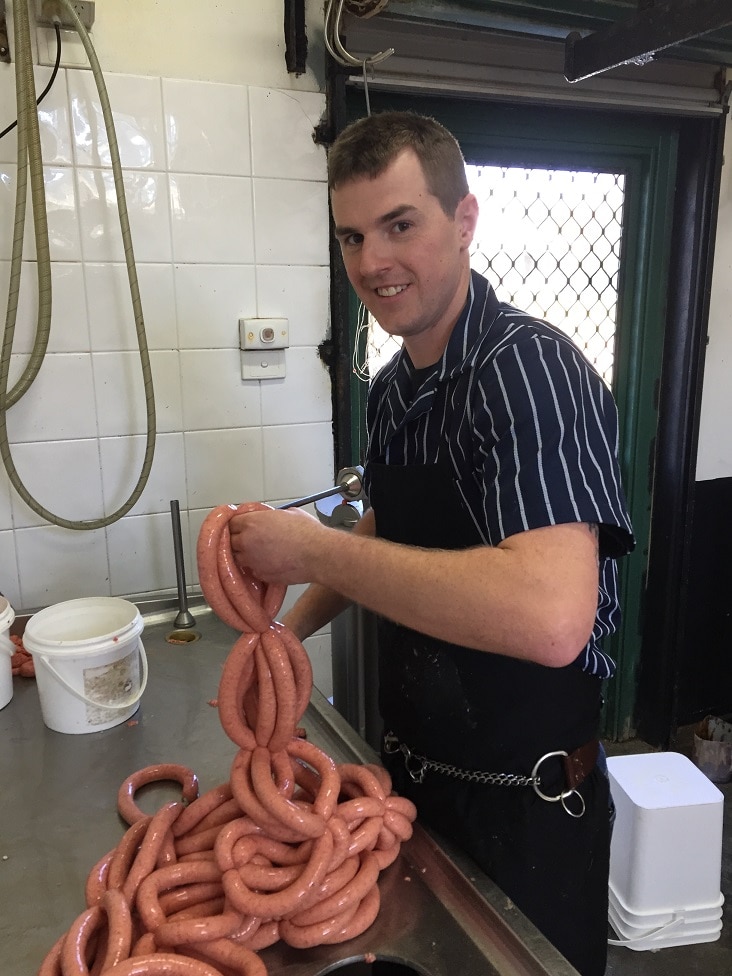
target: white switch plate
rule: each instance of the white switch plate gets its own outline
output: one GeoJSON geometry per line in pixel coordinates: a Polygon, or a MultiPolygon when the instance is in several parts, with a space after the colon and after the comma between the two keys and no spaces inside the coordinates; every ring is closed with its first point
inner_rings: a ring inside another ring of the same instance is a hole
{"type": "Polygon", "coordinates": [[[284,318],[239,318],[240,346],[241,350],[266,350],[283,349],[289,347],[289,335],[288,320],[284,318]]]}
{"type": "MultiPolygon", "coordinates": [[[[60,30],[61,38],[61,54],[60,67],[77,67],[90,68],[87,54],[79,35],[73,30],[65,30],[60,30]]],[[[55,64],[57,45],[55,29],[46,27],[37,27],[36,32],[38,48],[39,65],[51,66],[55,64]]]]}
{"type": "Polygon", "coordinates": [[[271,379],[284,378],[286,374],[285,349],[268,349],[259,349],[241,350],[241,368],[243,380],[258,379],[271,379]]]}

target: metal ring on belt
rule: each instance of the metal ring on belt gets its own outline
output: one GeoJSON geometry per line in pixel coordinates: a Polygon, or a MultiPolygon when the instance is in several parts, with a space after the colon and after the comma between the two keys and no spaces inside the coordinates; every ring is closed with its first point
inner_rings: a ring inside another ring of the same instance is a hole
{"type": "Polygon", "coordinates": [[[454,765],[433,760],[414,752],[391,732],[385,732],[384,737],[384,751],[388,754],[402,753],[406,770],[413,781],[418,784],[423,782],[426,772],[430,770],[465,781],[498,786],[531,786],[541,799],[551,803],[560,802],[564,810],[574,818],[581,818],[585,811],[585,802],[577,788],[594,767],[598,749],[598,740],[592,740],[570,754],[563,750],[548,751],[536,761],[529,776],[520,774],[488,772],[462,769],[454,765]],[[545,793],[541,788],[540,768],[545,761],[554,757],[562,759],[565,775],[569,788],[554,795],[545,793]],[[575,812],[567,803],[574,796],[579,802],[579,808],[575,812]]]}

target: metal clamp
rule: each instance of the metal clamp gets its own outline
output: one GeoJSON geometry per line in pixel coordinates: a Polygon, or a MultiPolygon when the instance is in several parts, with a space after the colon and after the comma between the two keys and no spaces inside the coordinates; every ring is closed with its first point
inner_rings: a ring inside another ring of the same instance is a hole
{"type": "Polygon", "coordinates": [[[384,737],[384,751],[388,754],[394,754],[400,751],[404,757],[404,761],[405,767],[412,781],[420,785],[423,782],[428,763],[425,757],[418,756],[413,753],[406,744],[400,742],[393,733],[387,732],[384,737]],[[410,763],[416,763],[416,766],[410,766],[410,763]]]}
{"type": "Polygon", "coordinates": [[[545,793],[539,788],[541,780],[539,771],[542,764],[548,759],[556,757],[567,758],[569,754],[562,749],[544,754],[536,763],[531,771],[532,786],[537,796],[549,803],[560,802],[564,810],[571,816],[578,819],[583,816],[586,808],[584,799],[576,789],[565,790],[553,796],[545,793]],[[579,812],[574,812],[566,803],[573,795],[577,797],[580,803],[579,812]]]}

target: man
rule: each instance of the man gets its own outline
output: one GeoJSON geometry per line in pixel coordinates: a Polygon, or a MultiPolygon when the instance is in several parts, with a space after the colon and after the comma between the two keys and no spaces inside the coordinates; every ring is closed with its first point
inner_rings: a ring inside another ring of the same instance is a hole
{"type": "Polygon", "coordinates": [[[340,135],[329,153],[330,204],[346,270],[357,295],[386,331],[403,339],[403,349],[375,378],[369,392],[365,485],[371,505],[353,533],[331,529],[299,510],[258,512],[231,519],[232,544],[239,560],[263,580],[312,584],[283,621],[303,639],[354,600],[379,615],[379,701],[385,728],[384,757],[398,791],[414,800],[422,820],[462,847],[585,976],[600,976],[606,968],[609,782],[595,766],[602,681],[615,667],[599,644],[617,625],[616,559],[634,545],[617,467],[617,418],[610,392],[569,339],[557,330],[499,302],[487,281],[469,268],[469,251],[479,210],[468,188],[462,156],[454,138],[436,121],[407,113],[385,113],[357,121],[340,135]]]}

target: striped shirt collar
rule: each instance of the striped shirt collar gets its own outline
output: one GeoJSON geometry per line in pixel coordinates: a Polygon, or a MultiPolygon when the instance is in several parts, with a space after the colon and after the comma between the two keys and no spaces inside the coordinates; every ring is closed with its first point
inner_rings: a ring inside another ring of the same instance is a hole
{"type": "Polygon", "coordinates": [[[475,350],[490,329],[499,312],[499,303],[494,291],[485,277],[472,269],[466,301],[457,320],[441,358],[433,367],[433,371],[424,378],[417,395],[412,399],[412,378],[414,367],[405,346],[385,367],[378,377],[395,395],[392,399],[393,414],[403,413],[401,417],[393,416],[395,426],[412,420],[428,409],[439,384],[471,366],[475,350]]]}

